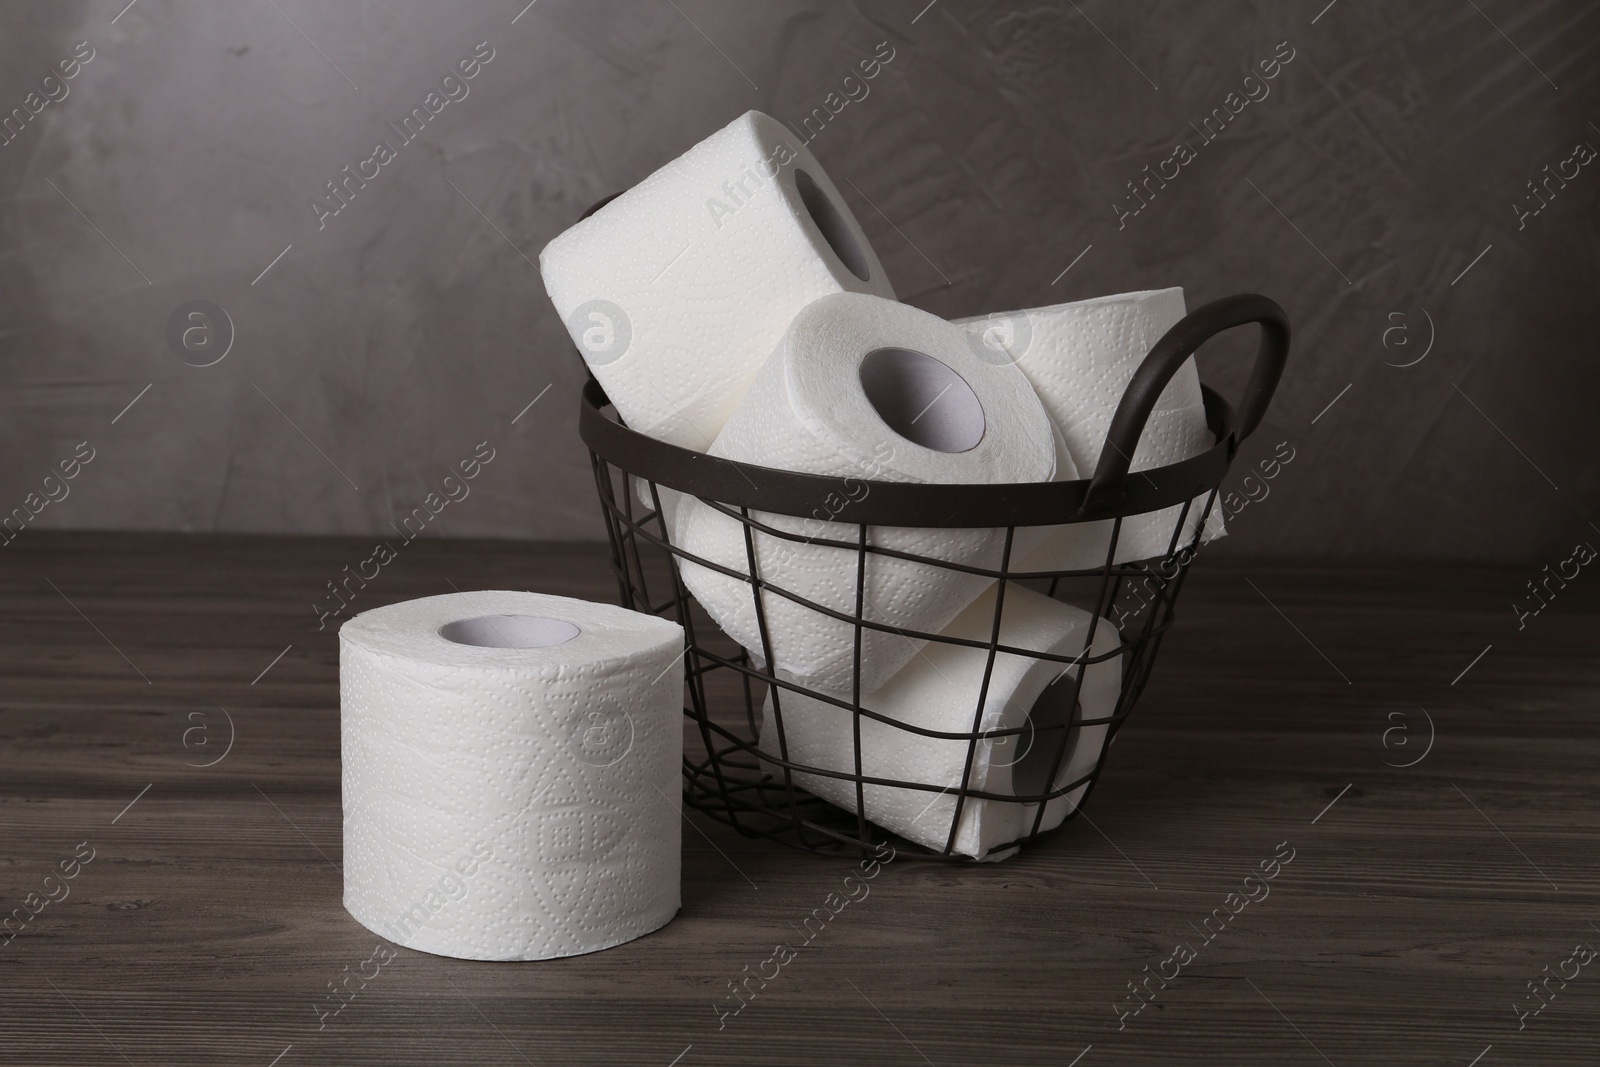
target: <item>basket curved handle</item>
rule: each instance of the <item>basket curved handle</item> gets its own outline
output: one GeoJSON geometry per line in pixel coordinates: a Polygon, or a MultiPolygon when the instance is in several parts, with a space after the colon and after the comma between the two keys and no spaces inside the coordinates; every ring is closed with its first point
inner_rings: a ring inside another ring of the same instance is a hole
{"type": "Polygon", "coordinates": [[[1133,375],[1113,417],[1081,510],[1085,511],[1111,503],[1122,495],[1124,482],[1144,427],[1163,390],[1185,361],[1216,334],[1253,322],[1261,324],[1261,342],[1230,433],[1229,458],[1258,426],[1269,405],[1286,363],[1290,345],[1290,324],[1286,313],[1275,301],[1257,294],[1241,294],[1213,301],[1188,314],[1159,339],[1133,375]]]}

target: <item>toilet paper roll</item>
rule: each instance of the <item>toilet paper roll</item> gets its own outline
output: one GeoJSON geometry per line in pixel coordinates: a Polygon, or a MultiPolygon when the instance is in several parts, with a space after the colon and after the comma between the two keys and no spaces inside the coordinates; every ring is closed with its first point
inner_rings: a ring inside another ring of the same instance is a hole
{"type": "Polygon", "coordinates": [[[393,943],[441,955],[483,960],[527,960],[573,955],[615,946],[661,927],[673,917],[680,902],[680,817],[674,798],[681,792],[683,636],[676,623],[611,606],[527,592],[488,591],[433,596],[363,612],[340,627],[345,907],[359,923],[393,943]]]}
{"type": "MultiPolygon", "coordinates": [[[[1088,666],[1074,716],[1070,692],[1079,667],[1007,653],[997,653],[977,729],[987,735],[975,745],[968,789],[1035,797],[1092,772],[1106,743],[1108,724],[1071,728],[1067,749],[1052,787],[1045,787],[1062,732],[1041,728],[1109,717],[1114,712],[1121,688],[1121,655],[1088,666]],[[992,733],[1026,726],[1029,732],[994,737],[992,733]]],[[[862,706],[912,727],[949,733],[972,734],[988,650],[931,642],[881,689],[863,696],[862,706]]],[[[861,720],[862,774],[958,790],[962,785],[970,741],[926,737],[865,716],[861,720]]],[[[812,697],[784,689],[778,694],[788,761],[855,774],[854,713],[812,697]]],[[[1068,656],[1083,655],[1093,615],[1019,586],[1006,586],[1000,644],[1068,656]]],[[[870,822],[930,848],[944,850],[955,813],[956,797],[951,793],[876,785],[864,786],[865,813],[870,822]]],[[[977,858],[1000,859],[1014,851],[1004,847],[1030,831],[1039,805],[967,798],[952,852],[977,858]]],[[[988,642],[992,632],[996,588],[992,586],[942,632],[949,636],[988,642]]],[[[855,782],[812,774],[796,774],[796,785],[851,812],[857,811],[855,782]]],[[[1088,783],[1048,802],[1041,829],[1056,827],[1076,807],[1088,783]]],[[[1096,627],[1091,656],[1116,652],[1119,635],[1103,618],[1096,627]]],[[[770,694],[761,731],[761,750],[781,755],[770,694]]],[[[781,780],[782,770],[768,766],[781,780]]]]}
{"type": "MultiPolygon", "coordinates": [[[[656,484],[655,489],[660,501],[661,518],[665,528],[670,533],[676,512],[678,502],[684,495],[664,485],[656,484]]],[[[633,514],[635,521],[639,520],[645,513],[656,509],[656,501],[652,494],[651,482],[636,476],[630,476],[629,481],[633,487],[637,502],[644,510],[635,508],[633,514]]],[[[655,531],[654,519],[646,524],[648,529],[655,531]]]]}
{"type": "MultiPolygon", "coordinates": [[[[1132,376],[1156,342],[1186,314],[1181,287],[1129,293],[1036,309],[958,320],[968,331],[981,359],[1017,365],[1033,384],[1053,420],[1059,426],[1080,477],[1089,478],[1095,471],[1110,423],[1132,376]]],[[[1177,462],[1209,449],[1216,442],[1207,425],[1197,369],[1191,357],[1167,384],[1148,420],[1132,458],[1130,472],[1177,462]]],[[[1111,522],[1059,526],[1039,547],[1020,561],[1019,568],[1042,570],[1094,568],[1106,562],[1111,522]]],[[[1181,506],[1123,520],[1115,563],[1166,555],[1178,523],[1181,506]]],[[[1187,544],[1194,536],[1205,501],[1204,495],[1192,504],[1177,545],[1187,544]]],[[[1213,508],[1204,539],[1224,535],[1220,510],[1213,508]]]]}
{"type": "MultiPolygon", "coordinates": [[[[1048,417],[1025,377],[1013,366],[987,364],[977,359],[960,328],[907,305],[858,293],[822,297],[799,314],[709,452],[714,456],[839,478],[838,491],[816,501],[810,518],[755,512],[756,521],[807,538],[856,542],[859,528],[849,523],[848,503],[865,498],[871,480],[932,483],[1028,482],[1049,480],[1055,467],[1055,442],[1048,417]]],[[[976,597],[990,580],[921,562],[867,554],[862,617],[904,629],[934,633],[976,597]]],[[[776,667],[816,688],[848,694],[852,686],[854,627],[766,589],[762,601],[776,667]]],[[[754,532],[759,574],[763,580],[849,616],[856,608],[857,552],[754,532]]],[[[868,544],[963,564],[995,568],[1001,564],[1004,530],[872,527],[868,544]]],[[[759,656],[763,646],[751,587],[747,582],[680,559],[683,581],[726,633],[759,656]]],[[[673,541],[687,552],[742,574],[749,573],[745,532],[739,522],[687,496],[677,505],[673,541]]],[[[862,636],[862,687],[877,687],[908,661],[921,643],[896,633],[867,630],[862,636]]]]}
{"type": "Polygon", "coordinates": [[[546,290],[589,366],[630,428],[699,452],[708,448],[794,315],[811,300],[840,290],[894,296],[881,264],[838,190],[800,139],[776,120],[751,110],[548,243],[539,258],[546,290]]]}

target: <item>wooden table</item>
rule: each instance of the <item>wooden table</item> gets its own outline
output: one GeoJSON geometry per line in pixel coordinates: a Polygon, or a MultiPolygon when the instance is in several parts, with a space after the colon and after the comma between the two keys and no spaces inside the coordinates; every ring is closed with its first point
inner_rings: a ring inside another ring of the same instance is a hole
{"type": "MultiPolygon", "coordinates": [[[[738,1015],[720,1024],[714,1005],[840,883],[850,864],[746,840],[695,813],[684,833],[683,912],[664,930],[612,951],[547,963],[485,965],[403,950],[341,1013],[318,1025],[329,984],[371,957],[377,940],[342,910],[336,641],[311,610],[327,582],[370,553],[367,541],[28,532],[0,551],[0,889],[6,911],[63,890],[0,949],[0,1064],[643,1064],[1050,1064],[1594,1064],[1600,1056],[1600,965],[1569,964],[1576,943],[1600,947],[1595,721],[1600,580],[1583,575],[1520,631],[1509,605],[1537,569],[1197,562],[1150,687],[1118,741],[1086,817],[1011,861],[980,867],[894,862],[738,1015]],[[1293,850],[1263,899],[1247,905],[1208,943],[1197,929],[1261,863],[1293,850]],[[1179,941],[1197,951],[1136,1016],[1129,985],[1170,964],[1179,941]],[[1536,1016],[1528,982],[1579,969],[1536,1016]]],[[[523,587],[610,601],[616,593],[601,546],[417,541],[360,596],[358,608],[461,588],[523,587]]]]}

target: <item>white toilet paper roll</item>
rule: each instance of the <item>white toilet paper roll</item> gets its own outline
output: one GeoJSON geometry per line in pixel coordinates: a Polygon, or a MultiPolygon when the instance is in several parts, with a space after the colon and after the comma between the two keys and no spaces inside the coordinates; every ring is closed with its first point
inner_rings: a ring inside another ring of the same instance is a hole
{"type": "MultiPolygon", "coordinates": [[[[959,328],[910,306],[866,295],[838,294],[817,300],[801,311],[709,452],[713,455],[773,467],[839,477],[838,491],[817,502],[811,519],[756,512],[758,522],[805,537],[855,542],[859,530],[848,522],[848,503],[870,492],[863,480],[938,483],[1049,481],[1055,465],[1055,441],[1047,415],[1026,379],[1014,367],[980,362],[959,328]]],[[[904,629],[935,633],[983,590],[989,580],[920,562],[867,554],[862,617],[904,629]]],[[[849,693],[853,675],[854,627],[768,590],[762,600],[776,666],[817,689],[849,693]]],[[[837,611],[852,615],[856,607],[857,552],[754,533],[759,573],[763,580],[837,611]]],[[[1004,530],[873,527],[867,535],[869,544],[962,564],[998,568],[1004,546],[1004,530]]],[[[726,633],[760,656],[763,644],[749,583],[681,560],[683,581],[726,633]]],[[[677,506],[673,540],[686,551],[744,575],[749,561],[741,523],[687,496],[677,506]]],[[[910,659],[920,643],[893,632],[863,631],[862,688],[878,686],[910,659]]]]}
{"type": "MultiPolygon", "coordinates": [[[[1112,418],[1134,373],[1159,338],[1186,314],[1182,288],[1127,293],[1043,308],[957,320],[968,330],[981,359],[1017,365],[1032,383],[1061,432],[1081,478],[1093,475],[1112,418]]],[[[1197,370],[1193,358],[1185,362],[1166,386],[1148,420],[1132,458],[1130,472],[1177,462],[1209,449],[1216,441],[1207,426],[1197,370]]],[[[1104,565],[1112,526],[1109,522],[1062,526],[1018,564],[1028,569],[1077,569],[1104,565]]],[[[1123,521],[1115,563],[1166,554],[1183,508],[1177,506],[1123,521]]],[[[1190,508],[1178,546],[1192,540],[1206,498],[1200,497],[1190,508]]],[[[1220,509],[1214,508],[1205,534],[1207,540],[1224,535],[1220,509]]]]}
{"type": "MultiPolygon", "coordinates": [[[[978,730],[988,733],[1031,725],[1030,732],[981,739],[975,746],[968,788],[1002,794],[1038,796],[1091,772],[1109,735],[1107,724],[1070,730],[1068,748],[1052,786],[1046,787],[1061,733],[1040,728],[1111,716],[1121,688],[1121,656],[1089,665],[1075,715],[1068,703],[1078,667],[1001,652],[996,655],[978,730]]],[[[882,688],[863,697],[862,706],[912,727],[949,733],[972,734],[988,650],[931,642],[882,688]]],[[[865,716],[861,720],[862,774],[959,790],[967,764],[969,741],[926,737],[865,716]]],[[[852,711],[784,689],[778,694],[788,761],[851,774],[856,773],[852,711]]],[[[1006,586],[1000,644],[1068,656],[1083,655],[1092,615],[1019,586],[1006,586]]],[[[863,792],[868,820],[926,847],[944,850],[955,813],[956,796],[925,790],[867,784],[863,792]]],[[[999,860],[1012,852],[1001,847],[1031,831],[1038,805],[968,798],[963,805],[953,853],[999,860]]],[[[992,586],[942,632],[949,636],[988,642],[992,632],[996,587],[992,586]]],[[[797,774],[796,785],[851,812],[857,811],[855,782],[817,775],[797,774]]],[[[1088,783],[1049,802],[1040,829],[1055,828],[1076,806],[1088,783]]],[[[1103,618],[1096,628],[1091,656],[1113,653],[1119,644],[1116,629],[1103,618]]],[[[763,751],[781,755],[770,695],[760,736],[763,751]]]]}
{"type": "MultiPolygon", "coordinates": [[[[652,493],[651,485],[647,480],[631,475],[627,482],[633,487],[635,498],[641,507],[633,510],[633,516],[636,522],[647,512],[656,510],[656,500],[652,493]]],[[[660,501],[661,519],[670,535],[678,503],[683,494],[664,485],[657,484],[655,489],[660,501]]],[[[655,520],[651,519],[646,525],[651,532],[655,532],[655,520]]]]}
{"type": "Polygon", "coordinates": [[[345,908],[362,925],[394,943],[436,954],[470,959],[523,960],[573,955],[611,947],[657,929],[672,919],[680,902],[680,846],[682,630],[676,623],[611,606],[527,592],[487,591],[436,596],[373,609],[348,620],[340,629],[345,908]]]}
{"type": "Polygon", "coordinates": [[[708,448],[793,316],[814,298],[844,290],[894,296],[877,256],[831,180],[805,145],[779,122],[752,110],[548,243],[539,264],[547,292],[592,371],[631,429],[701,452],[708,448]]]}

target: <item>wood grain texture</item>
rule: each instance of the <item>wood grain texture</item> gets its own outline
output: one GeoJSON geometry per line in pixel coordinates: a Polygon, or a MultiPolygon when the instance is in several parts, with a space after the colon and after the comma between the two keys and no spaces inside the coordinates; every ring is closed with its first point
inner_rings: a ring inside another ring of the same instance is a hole
{"type": "MultiPolygon", "coordinates": [[[[364,541],[27,533],[0,557],[0,903],[10,912],[86,840],[95,857],[0,953],[0,1062],[7,1064],[336,1064],[832,1064],[1470,1064],[1561,1064],[1594,1063],[1600,968],[1586,968],[1519,1032],[1513,1002],[1579,943],[1600,944],[1594,723],[1600,583],[1577,581],[1520,633],[1507,604],[1533,572],[1199,561],[1148,691],[1116,745],[1086,818],[1002,865],[954,867],[895,861],[723,1029],[713,1006],[838,886],[851,865],[744,839],[693,813],[685,833],[684,911],[665,930],[605,953],[540,964],[479,964],[404,951],[322,1030],[312,1004],[378,943],[342,911],[336,642],[309,608],[326,581],[370,550],[364,541]],[[1295,859],[1208,945],[1193,931],[1283,841],[1295,859]],[[1181,940],[1198,945],[1198,957],[1120,1032],[1114,1005],[1181,940]],[[1437,730],[1431,752],[1409,769],[1386,766],[1422,751],[1421,715],[1408,720],[1416,748],[1381,747],[1382,715],[1426,707],[1437,730]],[[232,751],[212,768],[226,734],[225,707],[237,729],[232,751]],[[1450,682],[1488,644],[1494,646],[1455,686],[1450,682]]],[[[613,600],[615,587],[601,546],[418,541],[356,600],[356,608],[459,589],[514,587],[613,600]]]]}

